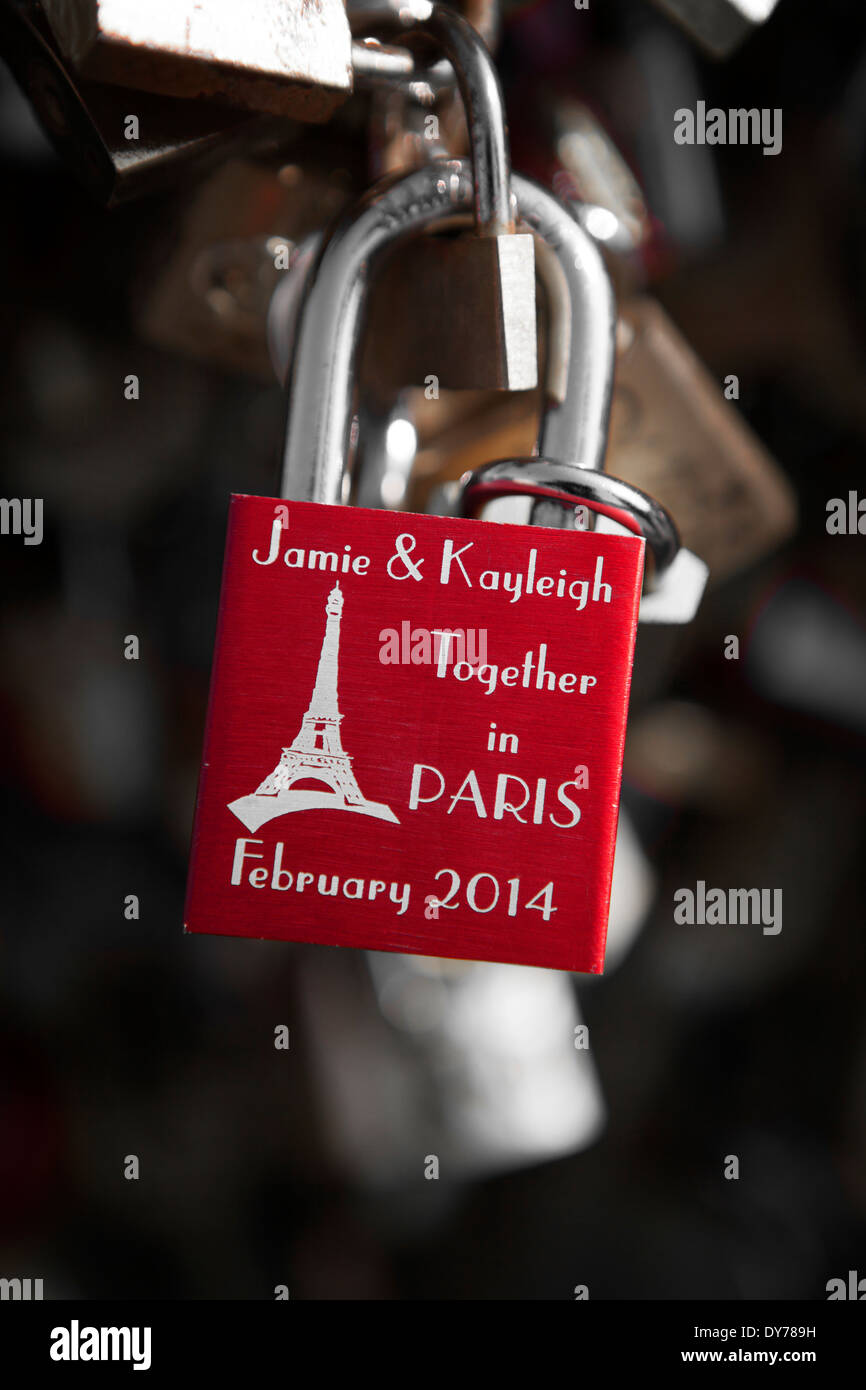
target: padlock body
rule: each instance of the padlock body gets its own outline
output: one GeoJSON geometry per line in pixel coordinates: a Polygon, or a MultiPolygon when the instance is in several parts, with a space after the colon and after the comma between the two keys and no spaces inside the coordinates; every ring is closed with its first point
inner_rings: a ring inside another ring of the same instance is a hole
{"type": "Polygon", "coordinates": [[[314,6],[302,0],[261,0],[255,5],[231,7],[214,0],[143,5],[137,0],[42,0],[44,16],[66,61],[86,78],[185,99],[211,98],[234,105],[310,121],[325,121],[352,90],[351,41],[347,18],[340,0],[318,0],[314,6]]]}
{"type": "Polygon", "coordinates": [[[508,962],[599,973],[603,965],[627,707],[645,545],[641,538],[236,496],[232,498],[203,765],[195,823],[186,916],[188,931],[318,943],[485,961],[508,962]]]}
{"type": "Polygon", "coordinates": [[[425,386],[433,376],[441,389],[516,391],[534,389],[538,379],[538,362],[534,241],[528,232],[483,237],[468,234],[454,238],[425,237],[409,240],[394,250],[373,286],[362,361],[362,378],[381,394],[406,385],[425,386]]]}

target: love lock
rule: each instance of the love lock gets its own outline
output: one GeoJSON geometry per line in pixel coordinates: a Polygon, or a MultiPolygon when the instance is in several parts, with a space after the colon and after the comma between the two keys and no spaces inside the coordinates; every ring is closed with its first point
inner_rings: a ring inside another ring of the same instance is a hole
{"type": "MultiPolygon", "coordinates": [[[[603,259],[575,214],[530,180],[512,175],[522,221],[543,237],[537,248],[538,265],[551,308],[546,388],[548,401],[538,438],[539,459],[493,462],[470,476],[465,485],[463,512],[468,515],[483,479],[485,500],[508,493],[528,495],[544,485],[550,503],[542,508],[537,502],[507,518],[573,530],[576,501],[591,504],[598,512],[625,511],[633,518],[629,529],[647,537],[654,560],[640,607],[641,621],[684,624],[694,617],[706,586],[708,566],[682,546],[669,513],[639,489],[603,473],[613,381],[615,305],[603,259]],[[557,486],[565,494],[555,506],[557,486]]],[[[464,161],[442,161],[407,177],[384,194],[372,189],[355,211],[340,222],[303,280],[305,312],[297,338],[283,479],[283,495],[322,501],[341,499],[352,405],[351,380],[347,392],[329,386],[344,367],[327,348],[344,335],[353,352],[360,337],[360,298],[353,301],[357,317],[345,318],[348,283],[360,290],[393,240],[395,207],[403,237],[432,225],[445,214],[431,197],[431,191],[453,210],[466,207],[473,192],[464,161]]],[[[270,324],[275,356],[284,361],[295,334],[300,295],[297,287],[284,301],[290,331],[270,324]]]]}
{"type": "Polygon", "coordinates": [[[187,903],[188,930],[600,972],[603,965],[631,666],[647,541],[660,588],[679,551],[674,524],[659,505],[601,473],[613,370],[614,297],[599,252],[578,222],[554,197],[526,179],[513,178],[521,216],[535,233],[542,272],[559,285],[551,323],[546,408],[538,437],[542,459],[506,462],[474,475],[463,494],[467,507],[514,490],[530,494],[531,521],[554,516],[556,528],[335,506],[352,492],[349,452],[356,362],[366,296],[389,246],[471,209],[475,186],[467,162],[445,160],[372,190],[340,222],[321,250],[300,309],[290,388],[282,498],[233,497],[187,903]],[[574,530],[576,488],[627,534],[574,530]]]}

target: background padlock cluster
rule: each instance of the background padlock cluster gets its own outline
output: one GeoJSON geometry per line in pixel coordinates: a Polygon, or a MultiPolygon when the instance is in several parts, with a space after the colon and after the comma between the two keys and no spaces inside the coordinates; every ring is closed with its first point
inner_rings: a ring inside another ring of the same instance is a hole
{"type": "MultiPolygon", "coordinates": [[[[375,82],[375,65],[413,65],[370,11],[321,6],[317,33],[205,35],[202,62],[177,59],[170,34],[92,27],[88,42],[63,26],[64,5],[0,2],[0,158],[3,177],[2,496],[44,498],[43,543],[0,535],[0,695],[4,716],[0,906],[0,1276],[33,1274],[57,1297],[270,1298],[284,1285],[295,1299],[570,1298],[580,1284],[595,1298],[824,1298],[827,1280],[865,1266],[866,1050],[863,929],[866,538],[855,530],[866,424],[866,22],[850,2],[783,0],[749,33],[739,1],[619,0],[466,6],[494,53],[507,100],[513,166],[573,201],[605,253],[618,299],[616,379],[606,468],[659,498],[712,573],[706,599],[691,626],[640,628],[631,701],[607,973],[599,980],[489,966],[483,976],[445,962],[181,935],[186,860],[211,658],[228,492],[273,493],[283,432],[286,343],[268,343],[268,311],[323,226],[376,176],[470,147],[461,108],[439,64],[414,88],[375,82]],[[687,927],[674,921],[674,893],[697,883],[782,890],[783,929],[687,927]],[[783,149],[674,143],[674,111],[698,104],[784,112],[783,149]],[[854,495],[854,533],[830,534],[827,503],[854,495]]],[[[426,508],[469,467],[532,450],[539,392],[514,390],[485,277],[467,271],[456,299],[442,241],[395,256],[372,303],[364,342],[357,429],[366,505],[426,508]],[[412,325],[427,316],[438,372],[412,325]]],[[[539,349],[550,352],[550,304],[538,295],[539,349]]]]}

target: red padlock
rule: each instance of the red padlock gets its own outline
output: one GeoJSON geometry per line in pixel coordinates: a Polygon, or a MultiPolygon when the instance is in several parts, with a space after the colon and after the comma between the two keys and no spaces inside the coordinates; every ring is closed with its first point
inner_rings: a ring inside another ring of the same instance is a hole
{"type": "Polygon", "coordinates": [[[381,251],[394,238],[471,207],[472,182],[463,162],[423,169],[372,195],[338,227],[324,249],[303,308],[293,374],[284,491],[291,500],[233,497],[186,914],[188,930],[601,972],[603,963],[629,687],[647,535],[661,572],[678,548],[668,515],[637,491],[595,472],[603,458],[613,359],[613,302],[600,255],[575,219],[556,199],[526,180],[514,178],[521,217],[552,249],[568,311],[570,349],[547,379],[555,403],[545,414],[538,447],[554,457],[578,457],[587,465],[497,464],[470,479],[463,495],[466,510],[517,489],[573,527],[579,499],[622,521],[632,534],[611,534],[330,506],[342,493],[351,408],[351,374],[364,293],[381,251]]]}

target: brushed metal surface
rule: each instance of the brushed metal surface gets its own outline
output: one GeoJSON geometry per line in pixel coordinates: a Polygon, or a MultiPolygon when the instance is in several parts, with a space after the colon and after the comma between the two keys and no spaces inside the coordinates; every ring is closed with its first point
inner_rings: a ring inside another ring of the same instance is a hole
{"type": "Polygon", "coordinates": [[[43,10],[63,56],[83,77],[183,98],[211,97],[250,109],[323,121],[352,90],[351,36],[342,0],[259,0],[245,7],[232,0],[93,0],[44,0],[43,10]]]}
{"type": "MultiPolygon", "coordinates": [[[[400,238],[434,227],[472,209],[474,190],[469,161],[438,161],[389,186],[377,185],[336,225],[315,266],[301,310],[291,383],[289,416],[284,455],[282,495],[300,500],[335,502],[341,498],[348,453],[357,349],[368,288],[384,252],[400,238]]],[[[520,219],[548,246],[559,284],[551,331],[547,384],[549,402],[538,440],[541,455],[598,469],[604,462],[613,368],[615,310],[612,287],[600,253],[575,216],[549,192],[516,174],[513,179],[520,219]]]]}

